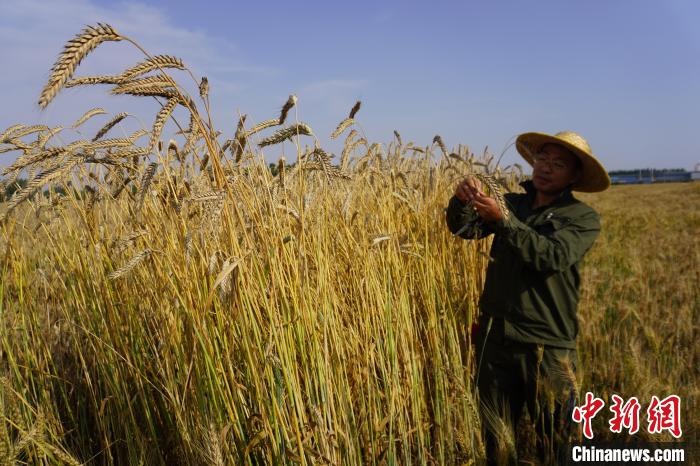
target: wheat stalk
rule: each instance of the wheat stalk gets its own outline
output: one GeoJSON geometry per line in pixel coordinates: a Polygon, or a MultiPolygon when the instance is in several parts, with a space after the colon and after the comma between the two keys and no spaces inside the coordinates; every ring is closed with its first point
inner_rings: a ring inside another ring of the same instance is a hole
{"type": "Polygon", "coordinates": [[[47,125],[33,125],[32,126],[26,127],[12,134],[12,139],[18,139],[28,135],[34,133],[42,131],[46,131],[50,129],[47,125]]]}
{"type": "MultiPolygon", "coordinates": [[[[492,432],[498,443],[497,445],[499,458],[498,464],[506,464],[505,460],[514,458],[517,451],[515,441],[515,436],[511,424],[508,404],[502,404],[501,408],[502,416],[496,407],[482,400],[482,409],[484,414],[483,419],[487,428],[492,432]]],[[[496,400],[497,403],[502,400],[496,400]]]]}
{"type": "Polygon", "coordinates": [[[63,130],[63,126],[58,126],[47,131],[40,137],[36,145],[40,148],[44,148],[48,141],[54,136],[58,133],[63,130]]]}
{"type": "Polygon", "coordinates": [[[399,148],[403,146],[403,144],[401,136],[397,130],[394,130],[393,132],[397,140],[399,148]]]}
{"type": "Polygon", "coordinates": [[[176,98],[179,97],[179,93],[171,87],[169,88],[162,85],[145,85],[139,86],[133,85],[135,86],[119,87],[112,89],[111,93],[116,95],[120,94],[124,94],[136,96],[141,96],[162,97],[168,99],[176,98]]]}
{"type": "Polygon", "coordinates": [[[184,242],[185,256],[186,264],[189,264],[192,253],[193,247],[192,233],[191,231],[187,231],[184,238],[184,242]]]}
{"type": "Polygon", "coordinates": [[[110,152],[106,158],[100,160],[111,160],[124,159],[134,157],[138,157],[145,156],[149,155],[151,151],[146,147],[141,148],[132,148],[120,151],[110,152]]]}
{"type": "Polygon", "coordinates": [[[139,192],[137,203],[137,210],[140,211],[142,207],[148,189],[155,174],[157,166],[157,162],[153,162],[148,165],[145,171],[140,183],[139,192]]]}
{"type": "Polygon", "coordinates": [[[311,128],[307,125],[303,123],[298,123],[278,131],[269,137],[262,140],[258,145],[263,147],[280,143],[297,135],[305,135],[309,136],[313,135],[311,128]]]}
{"type": "Polygon", "coordinates": [[[45,108],[60,90],[66,82],[73,74],[76,68],[85,56],[100,44],[106,41],[119,41],[123,39],[112,27],[106,24],[98,23],[98,26],[88,26],[79,34],[65,45],[63,51],[54,65],[48,82],[42,91],[39,100],[39,104],[41,108],[45,108]]]}
{"type": "Polygon", "coordinates": [[[206,202],[217,201],[223,196],[223,191],[211,191],[192,195],[186,200],[189,202],[206,202]]]}
{"type": "Polygon", "coordinates": [[[285,103],[282,108],[281,111],[278,123],[280,125],[284,124],[286,120],[287,115],[289,111],[297,102],[297,97],[292,94],[285,103]]]}
{"type": "Polygon", "coordinates": [[[127,139],[133,143],[138,139],[150,133],[148,132],[150,131],[143,129],[139,129],[130,135],[127,139]]]}
{"type": "Polygon", "coordinates": [[[101,75],[97,76],[89,76],[76,78],[66,82],[64,87],[69,88],[84,85],[109,84],[119,84],[123,81],[119,76],[105,75],[101,75]]]}
{"type": "Polygon", "coordinates": [[[152,151],[162,132],[164,126],[166,122],[179,102],[179,98],[175,97],[168,100],[168,101],[160,110],[155,120],[151,133],[151,137],[148,145],[149,151],[152,151]]]}
{"type": "Polygon", "coordinates": [[[27,431],[22,433],[22,435],[13,449],[15,453],[10,456],[15,456],[20,453],[31,444],[41,442],[45,434],[46,424],[43,412],[39,411],[32,427],[27,431]]]}
{"type": "Polygon", "coordinates": [[[277,170],[278,168],[279,184],[282,189],[286,188],[285,187],[285,176],[286,166],[285,161],[286,163],[284,156],[283,156],[279,158],[277,170]]]}
{"type": "Polygon", "coordinates": [[[150,86],[174,87],[171,81],[165,74],[160,73],[155,75],[119,81],[121,82],[114,88],[118,91],[111,91],[114,93],[123,93],[131,88],[150,86]]]}
{"type": "Polygon", "coordinates": [[[433,143],[437,143],[441,150],[444,156],[446,157],[448,156],[448,152],[446,147],[440,135],[436,135],[433,139],[433,143]]]}
{"type": "Polygon", "coordinates": [[[240,158],[242,153],[245,148],[246,142],[246,135],[244,129],[244,124],[248,115],[244,114],[240,116],[233,142],[231,146],[231,153],[236,163],[240,163],[240,158]]]}
{"type": "Polygon", "coordinates": [[[491,194],[496,201],[503,215],[506,222],[510,219],[510,212],[506,204],[503,193],[499,184],[495,178],[491,175],[478,173],[474,173],[474,177],[475,176],[487,186],[491,194]]]}
{"type": "Polygon", "coordinates": [[[345,146],[341,155],[340,169],[344,171],[347,167],[349,154],[358,146],[362,144],[366,145],[368,141],[364,138],[359,138],[361,139],[356,140],[345,146]]]}
{"type": "Polygon", "coordinates": [[[8,142],[13,138],[13,134],[19,130],[25,127],[25,125],[21,124],[17,124],[12,126],[11,126],[4,131],[0,137],[0,143],[4,143],[8,142]]]}
{"type": "Polygon", "coordinates": [[[147,234],[149,230],[137,230],[132,232],[125,237],[119,240],[114,243],[114,248],[115,252],[120,253],[122,252],[136,239],[147,234]]]}
{"type": "Polygon", "coordinates": [[[92,142],[85,144],[85,149],[91,150],[108,148],[113,147],[124,147],[133,145],[134,141],[130,138],[113,138],[109,139],[105,139],[92,142]]]}
{"type": "Polygon", "coordinates": [[[71,128],[75,129],[82,125],[88,120],[94,116],[107,113],[103,108],[94,108],[87,111],[77,120],[71,126],[71,128]]]}
{"type": "Polygon", "coordinates": [[[167,153],[168,157],[173,156],[179,163],[184,164],[185,162],[184,156],[183,158],[180,153],[177,142],[175,140],[171,139],[168,144],[167,151],[167,153]]]}
{"type": "Polygon", "coordinates": [[[348,134],[345,139],[344,142],[344,146],[345,146],[352,142],[353,139],[359,135],[358,131],[356,129],[352,129],[348,134]]]}
{"type": "Polygon", "coordinates": [[[112,128],[124,119],[129,114],[125,112],[121,112],[116,115],[98,131],[92,140],[94,142],[101,138],[112,128]]]}
{"type": "Polygon", "coordinates": [[[195,115],[190,113],[190,120],[188,128],[186,132],[188,136],[183,149],[183,153],[186,154],[190,152],[196,143],[200,136],[199,130],[196,126],[195,121],[195,115]]]}
{"type": "Polygon", "coordinates": [[[338,178],[351,179],[350,175],[345,173],[340,169],[332,165],[330,161],[332,157],[320,147],[316,147],[312,153],[320,163],[323,170],[327,177],[333,177],[338,178]]]}
{"type": "Polygon", "coordinates": [[[358,100],[354,105],[349,113],[348,119],[354,119],[354,118],[356,114],[359,110],[361,106],[361,101],[358,100]]]}
{"type": "Polygon", "coordinates": [[[53,148],[33,154],[25,154],[19,157],[8,167],[3,170],[2,175],[6,175],[11,172],[17,170],[21,170],[32,164],[58,156],[67,152],[65,148],[61,147],[53,148]]]}
{"type": "Polygon", "coordinates": [[[202,77],[199,86],[199,92],[202,99],[204,100],[208,97],[209,89],[209,85],[208,78],[206,77],[202,77]]]}
{"type": "Polygon", "coordinates": [[[63,166],[57,165],[41,173],[30,181],[26,187],[16,192],[8,203],[6,212],[0,218],[0,220],[4,218],[20,203],[28,198],[37,190],[47,183],[69,172],[78,164],[84,160],[84,156],[78,155],[71,158],[68,163],[63,166]]]}
{"type": "Polygon", "coordinates": [[[177,57],[166,55],[155,55],[157,56],[150,57],[144,61],[125,71],[119,76],[122,81],[130,80],[136,77],[155,70],[159,70],[163,68],[170,68],[182,70],[185,70],[186,68],[182,61],[177,57]]]}
{"type": "Polygon", "coordinates": [[[334,139],[341,135],[347,128],[355,123],[354,119],[350,117],[351,118],[347,118],[339,123],[339,124],[336,128],[331,135],[331,138],[334,139]]]}
{"type": "Polygon", "coordinates": [[[107,277],[112,280],[117,279],[125,275],[131,271],[145,259],[150,256],[154,252],[150,249],[145,249],[134,256],[122,267],[110,273],[107,277]]]}
{"type": "Polygon", "coordinates": [[[273,126],[279,125],[279,119],[269,119],[261,122],[243,134],[245,138],[247,138],[258,132],[273,126]]]}

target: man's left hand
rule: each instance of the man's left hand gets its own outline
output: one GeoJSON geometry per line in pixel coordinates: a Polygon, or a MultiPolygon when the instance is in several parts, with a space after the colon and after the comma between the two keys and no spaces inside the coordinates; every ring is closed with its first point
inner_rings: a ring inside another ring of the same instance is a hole
{"type": "Polygon", "coordinates": [[[474,194],[472,198],[472,204],[479,215],[481,217],[487,222],[495,222],[504,219],[503,213],[501,211],[496,200],[479,191],[480,192],[474,194]]]}

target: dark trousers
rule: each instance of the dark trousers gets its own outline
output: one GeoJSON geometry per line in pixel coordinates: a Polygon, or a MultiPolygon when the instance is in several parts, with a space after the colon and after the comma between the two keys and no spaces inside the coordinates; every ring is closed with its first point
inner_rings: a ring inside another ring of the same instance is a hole
{"type": "Polygon", "coordinates": [[[482,423],[486,442],[487,464],[517,464],[519,451],[517,443],[519,423],[523,407],[527,407],[536,435],[536,460],[541,464],[563,464],[567,453],[562,446],[570,441],[574,428],[571,416],[576,400],[573,380],[577,365],[576,350],[531,343],[517,342],[504,337],[502,323],[495,318],[487,337],[485,322],[480,325],[479,334],[476,339],[477,384],[479,393],[482,423]]]}

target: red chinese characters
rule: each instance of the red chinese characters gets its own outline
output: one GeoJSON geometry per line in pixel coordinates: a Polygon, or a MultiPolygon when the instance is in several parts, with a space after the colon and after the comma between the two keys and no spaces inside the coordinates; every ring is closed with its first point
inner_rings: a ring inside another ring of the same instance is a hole
{"type": "Polygon", "coordinates": [[[620,433],[623,427],[628,429],[629,434],[635,434],[639,429],[639,415],[640,405],[638,400],[636,397],[632,397],[623,404],[623,399],[617,395],[612,395],[613,404],[610,406],[610,410],[614,414],[613,418],[609,420],[610,431],[616,433],[620,433]]]}
{"type": "MultiPolygon", "coordinates": [[[[680,416],[681,401],[678,395],[670,395],[661,400],[654,395],[647,410],[648,432],[652,434],[657,434],[667,430],[676,438],[680,438],[682,434],[680,416]]],[[[641,405],[636,397],[632,397],[626,401],[618,395],[613,394],[610,409],[614,416],[608,421],[610,431],[614,433],[621,433],[623,429],[627,429],[629,434],[633,435],[639,431],[639,416],[641,405]]],[[[583,424],[583,435],[589,439],[593,439],[592,420],[606,404],[603,400],[594,396],[591,392],[587,392],[584,405],[573,409],[572,418],[576,423],[583,424]]]]}
{"type": "Polygon", "coordinates": [[[583,422],[583,432],[585,437],[589,439],[593,439],[592,420],[599,411],[604,407],[605,403],[602,399],[596,397],[590,392],[586,392],[586,401],[584,405],[580,407],[575,407],[572,414],[572,418],[575,422],[579,423],[583,422]]]}
{"type": "Polygon", "coordinates": [[[664,430],[668,430],[675,438],[679,438],[682,434],[680,419],[680,409],[681,401],[679,396],[675,395],[670,395],[661,400],[654,395],[647,410],[648,428],[648,433],[660,433],[664,430]]]}

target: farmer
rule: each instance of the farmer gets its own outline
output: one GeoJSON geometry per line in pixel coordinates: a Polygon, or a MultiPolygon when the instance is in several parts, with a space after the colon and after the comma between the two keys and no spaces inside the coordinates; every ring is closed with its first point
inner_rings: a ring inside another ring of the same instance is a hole
{"type": "MultiPolygon", "coordinates": [[[[551,135],[540,133],[523,133],[516,139],[516,149],[533,168],[532,179],[520,183],[526,193],[508,193],[504,196],[509,213],[508,218],[501,212],[495,199],[486,195],[476,177],[468,177],[459,183],[447,209],[446,221],[450,231],[466,239],[478,239],[494,234],[484,288],[479,303],[481,313],[475,338],[477,369],[476,379],[484,423],[493,425],[494,414],[509,414],[514,433],[524,404],[535,422],[537,437],[537,453],[543,464],[558,464],[565,453],[559,446],[569,440],[572,428],[571,414],[575,402],[575,373],[577,366],[576,339],[578,332],[577,312],[581,261],[596,239],[600,230],[599,215],[594,209],[574,197],[571,191],[598,192],[607,189],[611,183],[607,172],[593,155],[586,140],[575,132],[566,131],[551,135]]],[[[489,463],[494,465],[501,433],[486,430],[486,450],[489,463]]]]}

